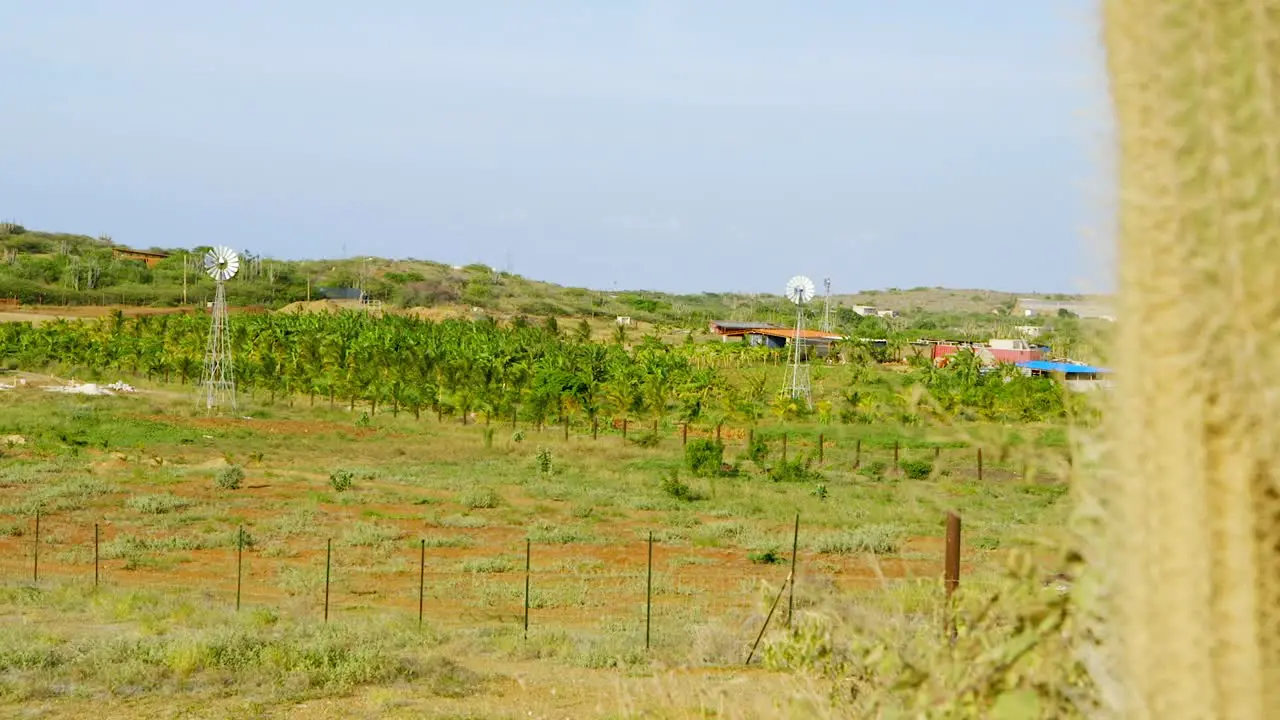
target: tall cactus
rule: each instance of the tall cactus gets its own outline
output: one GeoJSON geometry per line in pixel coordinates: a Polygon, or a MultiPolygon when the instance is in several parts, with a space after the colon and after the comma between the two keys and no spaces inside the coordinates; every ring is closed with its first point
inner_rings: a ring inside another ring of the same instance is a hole
{"type": "Polygon", "coordinates": [[[1118,127],[1119,213],[1119,270],[1118,387],[1111,435],[1115,457],[1100,500],[1111,512],[1109,617],[1126,718],[1259,718],[1280,715],[1280,0],[1103,0],[1107,66],[1118,127]]]}

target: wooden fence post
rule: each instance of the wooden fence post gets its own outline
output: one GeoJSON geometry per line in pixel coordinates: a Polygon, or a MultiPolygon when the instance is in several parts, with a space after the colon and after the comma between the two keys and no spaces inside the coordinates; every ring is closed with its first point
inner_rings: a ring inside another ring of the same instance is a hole
{"type": "Polygon", "coordinates": [[[824,434],[820,433],[818,437],[818,460],[820,464],[824,462],[825,452],[825,441],[824,434]]]}
{"type": "Polygon", "coordinates": [[[954,643],[956,635],[956,629],[953,616],[953,596],[959,585],[960,579],[961,521],[959,516],[953,512],[947,514],[946,523],[946,538],[944,568],[944,576],[946,599],[946,606],[944,620],[944,630],[954,643]]]}

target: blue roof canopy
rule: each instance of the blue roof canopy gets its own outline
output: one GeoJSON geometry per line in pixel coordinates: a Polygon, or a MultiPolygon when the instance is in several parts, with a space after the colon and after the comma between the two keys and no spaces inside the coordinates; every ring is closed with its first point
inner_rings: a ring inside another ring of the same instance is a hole
{"type": "Polygon", "coordinates": [[[1109,369],[1090,365],[1040,360],[1033,360],[1016,363],[1018,367],[1036,371],[1061,373],[1069,375],[1076,374],[1105,374],[1113,372],[1109,369]]]}

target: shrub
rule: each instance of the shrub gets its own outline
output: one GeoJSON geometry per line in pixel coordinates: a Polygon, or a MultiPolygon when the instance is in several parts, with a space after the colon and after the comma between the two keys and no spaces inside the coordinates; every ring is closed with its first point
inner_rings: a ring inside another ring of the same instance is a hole
{"type": "Polygon", "coordinates": [[[779,555],[776,550],[771,548],[761,551],[748,552],[748,558],[752,563],[759,564],[780,564],[784,562],[784,558],[779,555]]]}
{"type": "Polygon", "coordinates": [[[355,473],[346,469],[334,469],[329,476],[329,481],[332,488],[337,492],[343,492],[352,488],[354,484],[355,473]]]}
{"type": "Polygon", "coordinates": [[[487,449],[492,448],[493,444],[494,434],[495,433],[494,429],[490,427],[486,427],[483,431],[483,437],[484,447],[487,449]]]}
{"type": "Polygon", "coordinates": [[[225,490],[235,490],[240,488],[245,476],[243,469],[238,465],[230,465],[220,470],[215,477],[215,483],[218,488],[225,490]]]}
{"type": "Polygon", "coordinates": [[[828,489],[825,483],[819,483],[811,493],[820,500],[825,500],[829,495],[828,489]]]}
{"type": "Polygon", "coordinates": [[[924,479],[929,477],[933,471],[933,466],[931,462],[919,460],[902,460],[899,464],[900,469],[906,477],[913,479],[924,479]]]}
{"type": "Polygon", "coordinates": [[[138,512],[146,514],[162,514],[186,508],[191,504],[188,500],[169,494],[160,495],[146,495],[130,497],[125,502],[126,507],[138,512]]]}
{"type": "Polygon", "coordinates": [[[512,441],[516,443],[522,442],[525,438],[524,432],[520,430],[515,430],[512,435],[512,441]]]}
{"type": "Polygon", "coordinates": [[[462,505],[471,509],[490,509],[498,507],[501,503],[501,499],[496,492],[488,488],[482,489],[474,489],[467,492],[462,495],[459,501],[462,505]]]}
{"type": "Polygon", "coordinates": [[[720,474],[722,470],[724,447],[723,443],[705,439],[698,439],[690,442],[685,449],[685,465],[694,476],[708,477],[720,474]]]}
{"type": "Polygon", "coordinates": [[[704,499],[702,495],[696,491],[680,479],[677,471],[664,475],[661,481],[661,488],[665,494],[677,500],[684,502],[692,502],[704,499]]]}
{"type": "Polygon", "coordinates": [[[650,432],[634,436],[630,438],[633,443],[640,447],[650,449],[656,447],[660,444],[660,438],[658,434],[650,432]]]}
{"type": "Polygon", "coordinates": [[[895,525],[873,524],[859,527],[851,530],[825,534],[818,537],[814,544],[814,548],[819,554],[850,554],[857,553],[888,554],[896,552],[900,549],[902,540],[902,529],[895,525]]]}
{"type": "Polygon", "coordinates": [[[553,465],[552,454],[548,448],[543,447],[538,449],[535,459],[538,471],[543,474],[550,474],[553,470],[553,465]]]}
{"type": "Polygon", "coordinates": [[[879,479],[883,477],[887,469],[886,463],[879,461],[874,461],[859,468],[858,473],[869,478],[875,479],[879,479]]]}
{"type": "Polygon", "coordinates": [[[769,478],[775,482],[802,482],[815,479],[819,479],[823,476],[816,471],[812,470],[812,457],[794,460],[780,461],[769,469],[769,478]]]}

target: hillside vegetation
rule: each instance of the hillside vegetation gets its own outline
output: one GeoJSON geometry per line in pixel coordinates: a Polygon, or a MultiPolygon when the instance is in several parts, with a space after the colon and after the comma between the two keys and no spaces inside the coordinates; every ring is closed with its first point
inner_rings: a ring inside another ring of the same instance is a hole
{"type": "MultiPolygon", "coordinates": [[[[455,266],[424,260],[355,259],[290,261],[263,258],[242,250],[244,262],[235,282],[228,284],[229,301],[236,306],[262,306],[275,309],[292,303],[321,300],[321,288],[362,288],[389,309],[436,310],[439,317],[481,313],[506,322],[520,316],[535,318],[586,318],[611,322],[619,315],[660,327],[700,330],[712,319],[758,320],[790,325],[795,308],[779,295],[732,293],[673,294],[645,291],[606,292],[540,282],[478,264],[455,266]]],[[[29,230],[11,223],[0,226],[0,298],[14,299],[26,305],[102,305],[146,307],[200,306],[212,298],[213,284],[200,269],[200,260],[207,247],[148,249],[170,254],[151,268],[139,260],[114,257],[112,238],[29,230]]],[[[899,337],[902,341],[923,337],[982,340],[1013,335],[1013,324],[1045,322],[1009,316],[1017,297],[1073,298],[1069,296],[1019,295],[991,290],[922,288],[875,290],[833,296],[832,324],[836,330],[861,337],[899,337]],[[852,308],[862,304],[901,312],[902,318],[861,318],[852,308]]],[[[821,321],[821,303],[809,306],[810,323],[815,326],[821,321]]]]}

